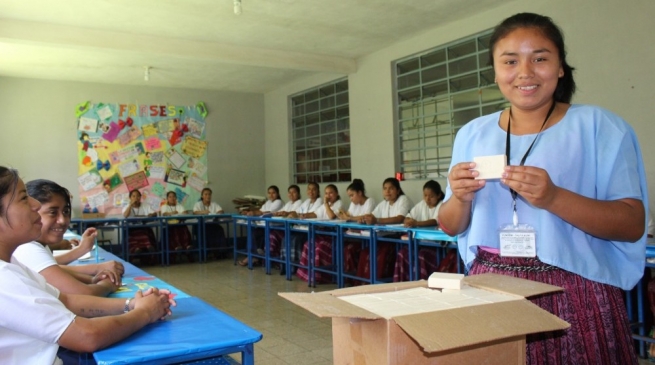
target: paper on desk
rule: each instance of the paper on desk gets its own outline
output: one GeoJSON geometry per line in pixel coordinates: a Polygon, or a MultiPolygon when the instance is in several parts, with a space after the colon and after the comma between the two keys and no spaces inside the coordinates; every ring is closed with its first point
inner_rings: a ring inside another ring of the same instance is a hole
{"type": "MultiPolygon", "coordinates": [[[[73,250],[54,250],[53,252],[53,256],[57,257],[58,256],[65,254],[73,250]]],[[[89,251],[78,259],[79,260],[91,259],[91,253],[89,251]]]]}

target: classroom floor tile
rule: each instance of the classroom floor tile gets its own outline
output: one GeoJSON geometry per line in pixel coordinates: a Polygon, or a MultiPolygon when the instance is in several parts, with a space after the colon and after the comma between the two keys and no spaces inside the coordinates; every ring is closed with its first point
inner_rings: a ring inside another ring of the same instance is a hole
{"type": "MultiPolygon", "coordinates": [[[[263,334],[263,339],[255,345],[255,364],[260,365],[302,365],[309,364],[323,365],[332,364],[332,351],[331,320],[319,318],[299,307],[278,296],[277,292],[304,292],[336,289],[336,285],[321,285],[316,288],[311,288],[303,281],[297,278],[288,281],[276,272],[266,276],[262,267],[256,267],[252,270],[234,264],[230,258],[201,264],[196,263],[172,265],[168,267],[147,266],[143,269],[189,294],[200,298],[212,305],[254,328],[263,334]]],[[[240,361],[238,353],[235,358],[240,361]]]]}

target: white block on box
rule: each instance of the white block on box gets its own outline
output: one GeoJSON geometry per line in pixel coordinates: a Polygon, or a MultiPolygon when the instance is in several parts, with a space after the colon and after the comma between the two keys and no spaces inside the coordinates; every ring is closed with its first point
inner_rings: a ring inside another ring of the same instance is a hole
{"type": "Polygon", "coordinates": [[[428,288],[449,289],[462,289],[462,281],[464,278],[464,274],[445,273],[435,272],[430,275],[428,279],[428,288]]]}

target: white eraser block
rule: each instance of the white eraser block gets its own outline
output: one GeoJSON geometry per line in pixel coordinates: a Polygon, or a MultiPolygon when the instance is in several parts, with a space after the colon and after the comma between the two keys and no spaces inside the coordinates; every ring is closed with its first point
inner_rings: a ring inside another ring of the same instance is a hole
{"type": "Polygon", "coordinates": [[[435,272],[430,275],[428,279],[428,288],[449,289],[462,289],[462,281],[464,277],[464,274],[444,273],[439,272],[435,272]]]}
{"type": "Polygon", "coordinates": [[[475,157],[472,161],[476,163],[475,171],[478,171],[479,175],[475,178],[476,180],[483,179],[500,179],[505,168],[507,164],[505,155],[495,155],[493,156],[485,156],[475,157]]]}

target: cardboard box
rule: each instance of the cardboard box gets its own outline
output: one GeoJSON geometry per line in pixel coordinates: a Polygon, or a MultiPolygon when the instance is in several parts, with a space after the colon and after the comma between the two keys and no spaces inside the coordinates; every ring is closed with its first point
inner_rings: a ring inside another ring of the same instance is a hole
{"type": "Polygon", "coordinates": [[[320,317],[332,317],[333,355],[334,364],[369,364],[373,365],[390,364],[525,364],[525,334],[567,329],[568,323],[533,304],[525,298],[537,295],[561,291],[560,287],[494,274],[485,274],[465,277],[462,291],[446,290],[442,292],[429,289],[426,281],[420,281],[362,286],[315,293],[279,293],[279,295],[320,317]]]}

